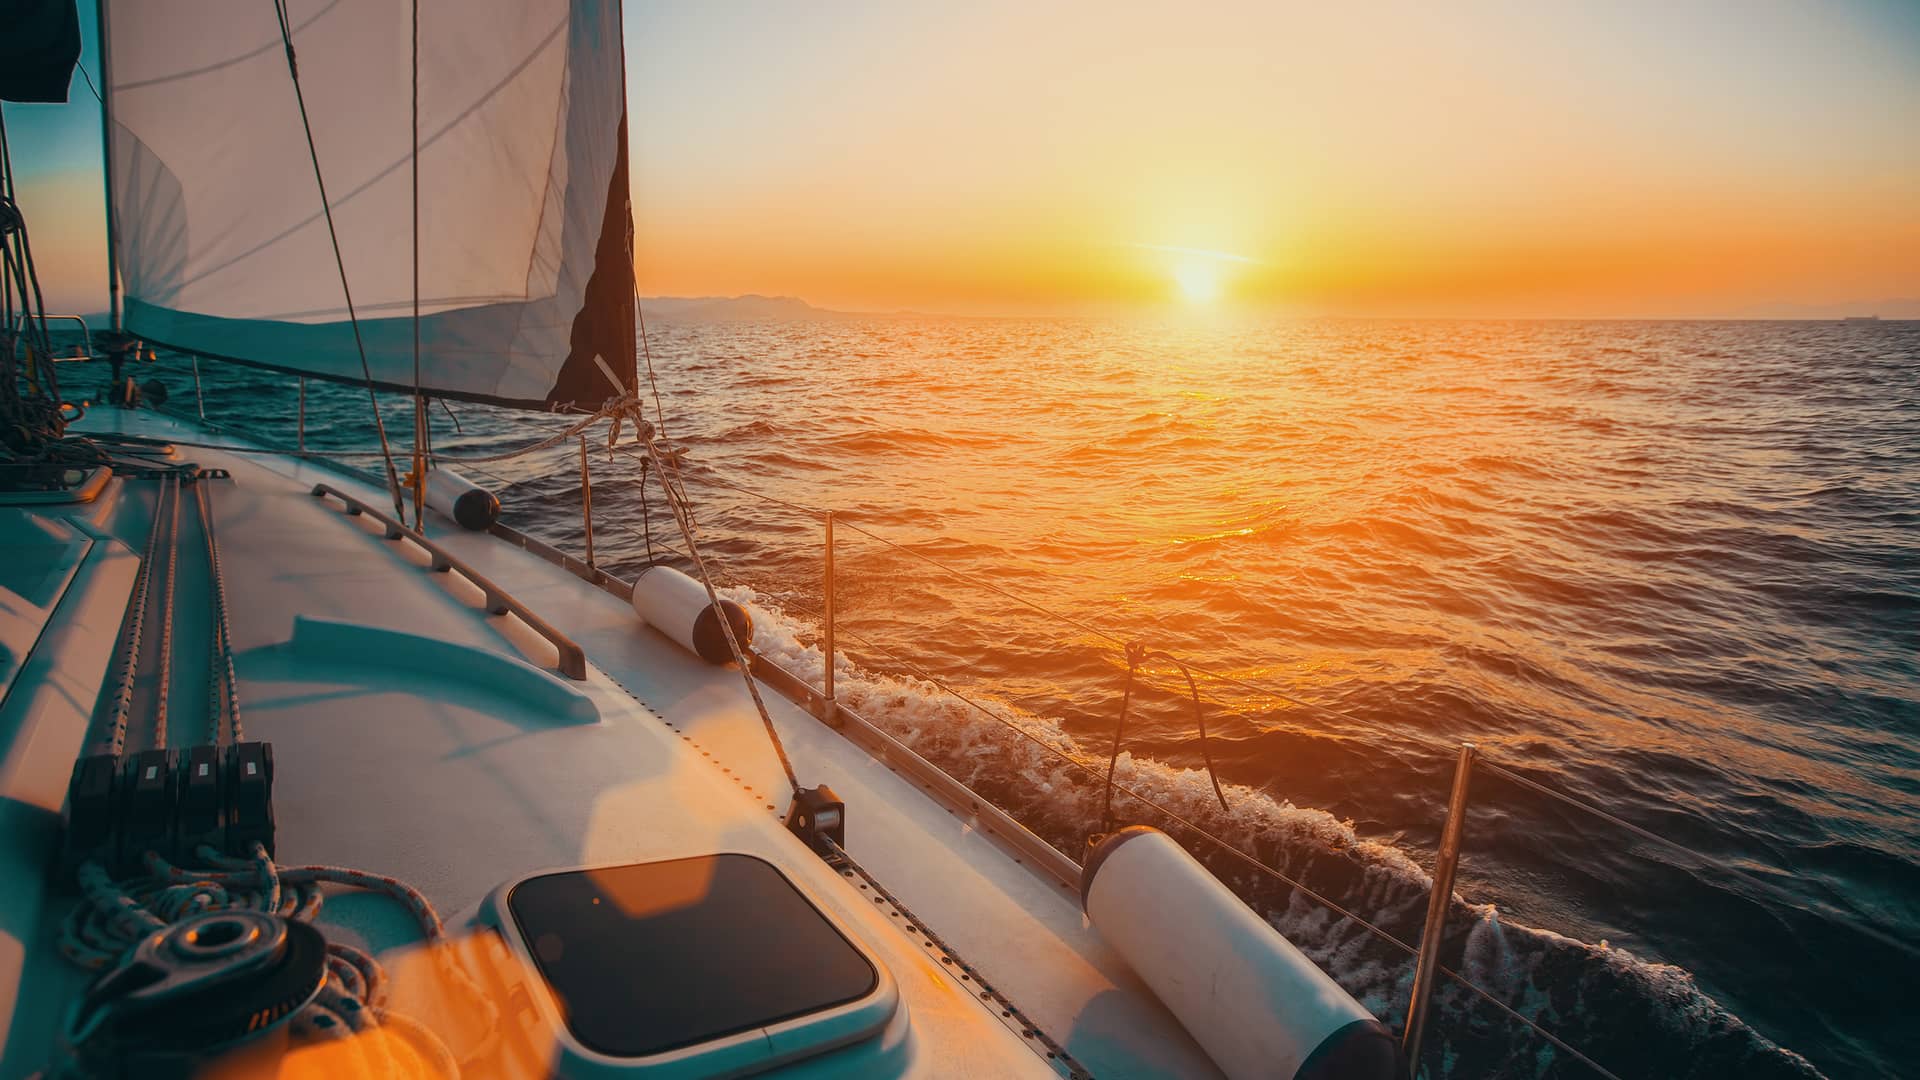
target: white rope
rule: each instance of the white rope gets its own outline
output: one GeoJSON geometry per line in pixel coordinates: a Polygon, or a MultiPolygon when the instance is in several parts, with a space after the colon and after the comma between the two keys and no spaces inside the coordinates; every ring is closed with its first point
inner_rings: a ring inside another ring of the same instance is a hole
{"type": "Polygon", "coordinates": [[[684,492],[664,462],[672,456],[660,454],[656,442],[648,440],[647,451],[666,493],[669,506],[722,631],[776,755],[794,793],[798,793],[802,786],[759,690],[747,656],[713,584],[711,575],[694,539],[694,525],[684,492]]]}
{"type": "Polygon", "coordinates": [[[652,428],[642,417],[639,400],[623,392],[620,396],[609,400],[596,410],[560,432],[531,444],[499,453],[484,455],[450,454],[436,450],[432,456],[435,461],[451,464],[484,464],[508,461],[536,453],[577,437],[602,420],[612,420],[608,438],[609,449],[613,449],[626,421],[632,421],[636,426],[635,436],[643,440],[649,437],[652,428]]]}

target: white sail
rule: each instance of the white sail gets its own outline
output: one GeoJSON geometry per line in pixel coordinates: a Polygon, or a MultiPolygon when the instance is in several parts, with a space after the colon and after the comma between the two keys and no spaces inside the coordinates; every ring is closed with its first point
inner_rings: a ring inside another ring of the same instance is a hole
{"type": "MultiPolygon", "coordinates": [[[[288,0],[285,9],[314,146],[311,154],[273,0],[123,0],[106,6],[107,75],[114,237],[128,331],[167,347],[355,383],[364,377],[313,165],[317,156],[372,379],[391,389],[414,387],[414,7],[408,0],[288,0]]],[[[593,361],[600,354],[631,387],[634,347],[621,16],[613,0],[423,0],[418,8],[419,384],[428,394],[528,407],[594,406],[617,392],[593,361]]]]}

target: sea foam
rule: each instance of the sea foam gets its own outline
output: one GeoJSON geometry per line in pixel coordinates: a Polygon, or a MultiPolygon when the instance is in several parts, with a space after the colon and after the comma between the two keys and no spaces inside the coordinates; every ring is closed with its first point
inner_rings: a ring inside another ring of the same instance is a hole
{"type": "MultiPolygon", "coordinates": [[[[1352,823],[1239,784],[1224,784],[1229,809],[1221,810],[1206,772],[1159,762],[1122,750],[1114,767],[1115,783],[1150,800],[1191,827],[1121,793],[1113,801],[1119,822],[1142,821],[1168,829],[1283,934],[1389,1026],[1403,1025],[1414,968],[1408,953],[1291,884],[1222,849],[1244,852],[1411,946],[1417,944],[1433,878],[1400,847],[1357,834],[1352,823]]],[[[1769,1041],[1715,1001],[1681,968],[1506,920],[1494,905],[1470,903],[1454,895],[1441,961],[1499,1002],[1573,1045],[1633,1046],[1633,1060],[1600,1062],[1621,1076],[1819,1076],[1806,1059],[1769,1041]]],[[[969,690],[965,701],[921,677],[869,670],[843,654],[836,657],[836,695],[841,704],[897,738],[1070,855],[1101,823],[1108,750],[1083,746],[1055,721],[969,690]]],[[[1593,1074],[1464,988],[1443,978],[1436,987],[1428,1060],[1449,1076],[1580,1076],[1593,1074]]],[[[821,683],[823,660],[812,624],[747,586],[719,590],[753,612],[755,651],[813,685],[821,683]]]]}

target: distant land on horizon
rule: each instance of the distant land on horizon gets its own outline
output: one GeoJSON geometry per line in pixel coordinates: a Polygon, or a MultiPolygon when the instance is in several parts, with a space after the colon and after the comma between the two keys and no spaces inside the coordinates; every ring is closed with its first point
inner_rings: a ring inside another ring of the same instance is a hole
{"type": "Polygon", "coordinates": [[[819,308],[798,297],[747,294],[733,297],[640,297],[641,312],[644,317],[668,322],[705,323],[830,320],[893,313],[846,312],[819,308]]]}

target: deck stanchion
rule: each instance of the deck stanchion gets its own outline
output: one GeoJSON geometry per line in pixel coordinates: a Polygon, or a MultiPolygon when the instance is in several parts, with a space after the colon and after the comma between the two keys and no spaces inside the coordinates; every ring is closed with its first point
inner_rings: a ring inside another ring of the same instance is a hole
{"type": "Polygon", "coordinates": [[[823,620],[823,719],[832,722],[837,718],[837,704],[835,696],[835,656],[834,511],[827,510],[824,519],[823,620]]]}
{"type": "Polygon", "coordinates": [[[306,401],[306,379],[301,375],[298,379],[298,421],[297,448],[301,453],[305,453],[305,423],[306,401]]]}
{"type": "Polygon", "coordinates": [[[192,354],[192,366],[196,395],[196,400],[199,418],[205,422],[204,398],[202,391],[199,362],[199,358],[197,354],[192,354]]]}
{"type": "Polygon", "coordinates": [[[592,515],[592,498],[588,451],[585,435],[579,438],[579,452],[581,475],[584,529],[585,533],[586,563],[590,572],[596,569],[592,515]]]}
{"type": "Polygon", "coordinates": [[[1432,989],[1439,967],[1439,951],[1463,837],[1471,773],[1477,750],[1473,743],[1463,743],[1460,748],[1447,814],[1435,867],[1427,914],[1422,933],[1402,1047],[1409,1074],[1417,1077],[1419,1054],[1426,1024],[1432,989]]]}

